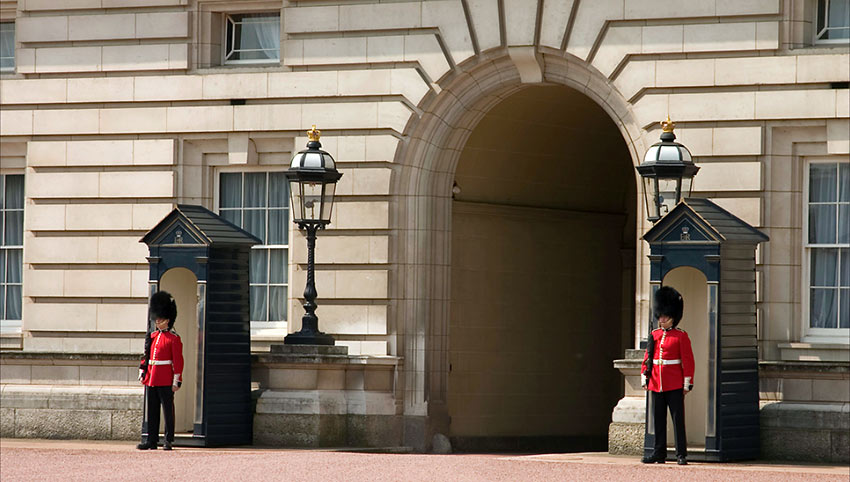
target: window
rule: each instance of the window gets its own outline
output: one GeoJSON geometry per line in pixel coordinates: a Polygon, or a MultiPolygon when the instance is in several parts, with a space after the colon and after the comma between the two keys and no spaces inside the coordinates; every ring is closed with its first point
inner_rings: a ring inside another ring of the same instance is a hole
{"type": "Polygon", "coordinates": [[[24,201],[24,175],[0,175],[0,330],[5,331],[12,329],[19,330],[21,326],[22,301],[23,233],[24,201]]]}
{"type": "Polygon", "coordinates": [[[225,19],[225,38],[224,63],[228,64],[249,63],[275,63],[280,61],[280,13],[252,13],[250,14],[235,14],[227,15],[225,19]]]}
{"type": "Polygon", "coordinates": [[[225,172],[220,174],[219,212],[222,217],[260,238],[264,244],[253,247],[251,255],[250,280],[251,311],[250,316],[252,323],[267,322],[287,322],[288,276],[289,200],[288,184],[283,172],[225,172]]]}
{"type": "Polygon", "coordinates": [[[14,71],[15,65],[15,22],[0,22],[0,72],[9,72],[14,71]]]}
{"type": "Polygon", "coordinates": [[[830,336],[842,333],[837,330],[850,330],[850,162],[814,162],[809,164],[808,173],[806,254],[808,269],[808,334],[814,336],[823,335],[830,336]]]}
{"type": "Polygon", "coordinates": [[[850,39],[850,0],[818,0],[817,3],[815,33],[815,41],[819,43],[846,42],[850,39]]]}

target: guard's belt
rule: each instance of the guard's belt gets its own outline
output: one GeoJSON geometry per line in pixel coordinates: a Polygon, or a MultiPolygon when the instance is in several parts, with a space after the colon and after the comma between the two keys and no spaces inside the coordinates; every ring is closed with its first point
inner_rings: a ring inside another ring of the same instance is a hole
{"type": "Polygon", "coordinates": [[[172,360],[149,360],[149,365],[170,365],[172,364],[172,360]]]}
{"type": "MultiPolygon", "coordinates": [[[[681,364],[682,360],[680,359],[660,359],[655,361],[658,363],[662,365],[670,365],[681,364]]],[[[170,361],[167,362],[170,363],[170,361]]]]}

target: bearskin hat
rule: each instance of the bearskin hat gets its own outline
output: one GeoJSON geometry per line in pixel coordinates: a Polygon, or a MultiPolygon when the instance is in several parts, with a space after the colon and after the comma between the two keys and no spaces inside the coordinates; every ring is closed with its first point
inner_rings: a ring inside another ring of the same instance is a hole
{"type": "Polygon", "coordinates": [[[170,293],[163,291],[158,291],[152,295],[150,302],[150,307],[149,311],[152,318],[157,319],[161,318],[169,320],[169,329],[173,327],[177,314],[177,308],[175,300],[170,293]]]}
{"type": "Polygon", "coordinates": [[[680,293],[675,289],[669,286],[662,286],[655,292],[653,311],[656,319],[663,315],[670,316],[673,320],[673,328],[678,325],[683,315],[683,299],[680,293]]]}

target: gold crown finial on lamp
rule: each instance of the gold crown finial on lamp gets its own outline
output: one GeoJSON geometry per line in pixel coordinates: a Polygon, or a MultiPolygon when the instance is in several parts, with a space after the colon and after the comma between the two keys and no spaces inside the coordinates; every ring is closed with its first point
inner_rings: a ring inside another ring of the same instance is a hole
{"type": "Polygon", "coordinates": [[[314,123],[311,130],[307,131],[307,134],[310,141],[319,141],[321,133],[321,131],[317,129],[315,124],[314,123]]]}
{"type": "Polygon", "coordinates": [[[668,113],[667,119],[666,120],[661,122],[661,124],[663,132],[668,132],[672,133],[674,129],[675,125],[675,124],[670,118],[668,113]]]}

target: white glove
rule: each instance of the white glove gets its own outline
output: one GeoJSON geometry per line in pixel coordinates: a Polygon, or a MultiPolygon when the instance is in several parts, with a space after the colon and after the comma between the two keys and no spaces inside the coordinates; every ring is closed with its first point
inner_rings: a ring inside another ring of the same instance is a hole
{"type": "Polygon", "coordinates": [[[687,393],[693,390],[693,388],[692,377],[685,377],[684,380],[684,392],[687,393]]]}
{"type": "Polygon", "coordinates": [[[648,383],[646,376],[642,373],[641,376],[641,387],[646,387],[648,383]]]}
{"type": "Polygon", "coordinates": [[[138,379],[141,383],[143,381],[144,373],[143,369],[140,368],[139,371],[138,379]]]}

